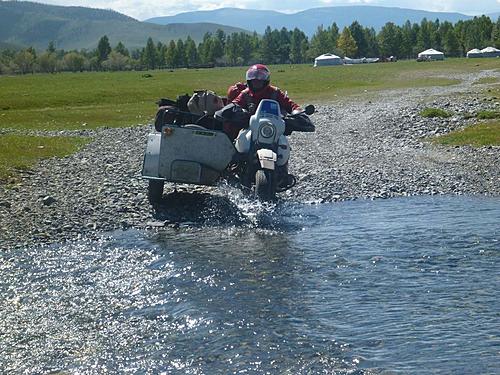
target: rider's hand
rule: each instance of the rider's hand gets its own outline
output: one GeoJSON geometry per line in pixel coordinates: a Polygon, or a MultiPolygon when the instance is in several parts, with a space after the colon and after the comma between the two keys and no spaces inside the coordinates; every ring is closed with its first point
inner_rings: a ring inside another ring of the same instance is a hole
{"type": "Polygon", "coordinates": [[[299,107],[292,111],[291,115],[295,115],[299,114],[303,112],[303,110],[299,107]]]}

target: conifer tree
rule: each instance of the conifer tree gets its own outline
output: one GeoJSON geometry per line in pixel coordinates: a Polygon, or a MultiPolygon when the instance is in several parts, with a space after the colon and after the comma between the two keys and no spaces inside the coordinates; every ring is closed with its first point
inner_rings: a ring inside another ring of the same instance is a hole
{"type": "Polygon", "coordinates": [[[176,46],[177,47],[176,56],[176,66],[181,67],[185,67],[187,66],[187,62],[185,44],[183,40],[182,39],[178,39],[176,46]]]}
{"type": "Polygon", "coordinates": [[[355,21],[349,26],[349,30],[352,36],[356,43],[357,48],[357,52],[352,57],[365,57],[369,54],[367,52],[368,46],[365,33],[362,26],[356,21],[355,21]]]}
{"type": "Polygon", "coordinates": [[[120,40],[114,49],[114,51],[115,51],[125,56],[129,57],[130,55],[128,50],[120,40]]]}
{"type": "Polygon", "coordinates": [[[215,63],[219,60],[224,56],[224,49],[223,44],[219,38],[217,37],[213,37],[211,43],[211,47],[209,55],[209,62],[211,63],[215,63]]]}
{"type": "Polygon", "coordinates": [[[177,51],[176,44],[174,40],[171,40],[168,46],[166,56],[166,63],[168,67],[173,68],[177,67],[176,65],[177,59],[177,55],[176,57],[177,51]]]}
{"type": "Polygon", "coordinates": [[[198,48],[198,52],[202,64],[207,64],[213,62],[211,59],[212,39],[213,41],[212,35],[209,31],[204,34],[203,41],[199,44],[198,48]]]}
{"type": "Polygon", "coordinates": [[[302,63],[306,61],[307,45],[307,39],[306,35],[302,31],[295,27],[291,34],[290,43],[290,59],[292,63],[302,63]]]}
{"type": "Polygon", "coordinates": [[[99,40],[97,48],[97,58],[99,63],[107,59],[108,56],[111,51],[111,48],[108,37],[105,35],[99,40]]]}
{"type": "Polygon", "coordinates": [[[309,48],[309,54],[312,59],[322,54],[329,53],[334,53],[334,49],[336,48],[336,41],[334,46],[331,41],[335,38],[332,37],[333,33],[330,31],[324,29],[322,24],[317,29],[314,35],[312,36],[309,48]]]}
{"type": "Polygon", "coordinates": [[[339,29],[336,23],[334,21],[331,26],[327,28],[327,32],[329,40],[328,41],[328,46],[332,51],[336,49],[338,39],[340,35],[339,33],[339,29]]]}
{"type": "Polygon", "coordinates": [[[262,38],[261,47],[261,53],[263,62],[268,64],[272,64],[277,62],[278,58],[277,59],[278,45],[278,41],[276,37],[276,32],[272,30],[270,26],[267,26],[264,34],[262,38]]]}
{"type": "Polygon", "coordinates": [[[408,58],[412,57],[413,51],[413,47],[416,40],[416,35],[413,34],[413,29],[411,24],[408,19],[401,29],[401,43],[399,53],[401,57],[408,58]]]}
{"type": "Polygon", "coordinates": [[[149,37],[147,41],[146,46],[143,53],[143,62],[148,69],[155,69],[157,66],[157,50],[151,37],[149,37]]]}
{"type": "Polygon", "coordinates": [[[158,42],[156,46],[156,64],[158,68],[163,68],[166,64],[166,58],[167,46],[160,42],[158,42]]]}
{"type": "Polygon", "coordinates": [[[189,35],[186,40],[185,47],[185,51],[186,63],[188,67],[193,66],[198,63],[198,54],[195,42],[194,41],[189,35]]]}
{"type": "Polygon", "coordinates": [[[374,28],[365,28],[364,31],[365,35],[365,39],[367,43],[367,48],[366,57],[375,57],[379,55],[379,49],[377,40],[377,36],[376,32],[374,28]]]}
{"type": "Polygon", "coordinates": [[[384,57],[394,56],[398,56],[399,51],[402,38],[401,33],[397,26],[391,22],[387,22],[382,28],[378,36],[378,40],[379,44],[380,52],[384,57]]]}
{"type": "Polygon", "coordinates": [[[50,41],[46,50],[46,52],[51,53],[55,53],[56,51],[55,45],[54,41],[50,41]]]}
{"type": "Polygon", "coordinates": [[[278,46],[276,53],[276,63],[290,63],[291,39],[290,41],[291,33],[284,27],[278,32],[276,29],[275,36],[275,41],[278,46]]]}
{"type": "Polygon", "coordinates": [[[491,41],[493,46],[500,49],[500,17],[498,17],[497,21],[492,29],[491,41]]]}

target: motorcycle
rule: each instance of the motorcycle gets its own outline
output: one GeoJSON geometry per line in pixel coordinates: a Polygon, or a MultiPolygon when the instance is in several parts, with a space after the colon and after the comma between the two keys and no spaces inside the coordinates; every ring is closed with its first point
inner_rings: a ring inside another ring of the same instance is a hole
{"type": "Polygon", "coordinates": [[[289,189],[297,183],[295,177],[288,173],[288,161],[290,154],[290,147],[287,137],[295,131],[304,132],[312,132],[316,130],[308,116],[316,112],[313,105],[306,106],[304,111],[290,115],[282,115],[278,101],[264,98],[252,116],[234,104],[230,104],[209,117],[205,116],[185,122],[190,115],[174,108],[169,109],[168,121],[156,127],[159,132],[149,134],[144,159],[142,173],[143,178],[148,179],[148,199],[153,204],[161,203],[165,181],[169,182],[202,185],[214,185],[221,179],[237,183],[246,190],[253,192],[258,199],[265,201],[275,200],[276,194],[289,189]],[[241,121],[243,128],[233,142],[222,129],[224,123],[241,121]],[[176,118],[184,119],[176,122],[176,118]]]}
{"type": "Polygon", "coordinates": [[[304,111],[290,115],[282,116],[278,102],[270,99],[264,99],[260,103],[254,115],[250,116],[248,128],[241,130],[234,143],[237,153],[234,159],[235,167],[231,170],[242,186],[253,191],[256,197],[263,201],[272,201],[276,199],[276,194],[287,190],[295,186],[296,180],[294,176],[288,173],[288,163],[290,155],[290,147],[287,137],[294,131],[313,132],[315,128],[308,116],[314,113],[315,109],[312,105],[307,106],[304,111]]]}

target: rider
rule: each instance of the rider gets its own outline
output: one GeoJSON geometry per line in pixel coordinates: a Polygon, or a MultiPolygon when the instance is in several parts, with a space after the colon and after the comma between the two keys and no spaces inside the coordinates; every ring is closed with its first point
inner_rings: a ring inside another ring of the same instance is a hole
{"type": "MultiPolygon", "coordinates": [[[[279,88],[270,85],[270,72],[266,65],[260,64],[255,64],[248,69],[246,73],[247,88],[240,92],[239,94],[232,102],[247,110],[250,114],[254,114],[261,100],[266,99],[272,99],[277,101],[280,105],[282,113],[289,113],[294,114],[302,111],[299,105],[295,103],[284,93],[279,88]]],[[[288,174],[288,162],[277,170],[278,174],[278,188],[284,188],[293,184],[295,180],[293,176],[288,174]]]]}
{"type": "Polygon", "coordinates": [[[284,93],[277,87],[270,85],[270,72],[266,65],[260,64],[255,64],[248,69],[246,73],[247,88],[240,92],[239,94],[232,102],[247,110],[253,115],[262,99],[271,99],[275,100],[280,104],[281,110],[288,113],[292,113],[295,111],[301,111],[299,105],[295,103],[284,93]]]}

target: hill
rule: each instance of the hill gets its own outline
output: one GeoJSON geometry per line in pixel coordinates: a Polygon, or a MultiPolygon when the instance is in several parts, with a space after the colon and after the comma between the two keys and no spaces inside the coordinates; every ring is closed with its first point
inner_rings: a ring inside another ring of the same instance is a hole
{"type": "Polygon", "coordinates": [[[23,48],[24,47],[14,44],[0,41],[0,50],[22,50],[23,48]]]}
{"type": "Polygon", "coordinates": [[[289,29],[298,28],[310,36],[314,33],[319,25],[330,26],[334,21],[341,29],[356,20],[362,25],[368,27],[373,27],[378,30],[389,21],[402,25],[408,20],[419,23],[424,18],[431,20],[449,21],[454,23],[460,20],[472,19],[472,17],[458,13],[431,12],[427,11],[391,7],[369,6],[337,6],[335,7],[327,7],[315,8],[291,14],[287,14],[274,11],[270,11],[230,8],[224,8],[208,11],[200,11],[181,13],[175,16],[159,17],[152,18],[145,21],[157,24],[166,24],[180,22],[186,23],[195,22],[206,22],[210,19],[222,24],[241,27],[245,29],[262,33],[269,24],[272,29],[285,27],[289,29]]]}
{"type": "Polygon", "coordinates": [[[145,46],[148,37],[152,37],[155,42],[160,41],[165,43],[171,40],[184,39],[189,35],[196,41],[201,41],[206,32],[214,32],[219,28],[228,33],[246,31],[240,28],[221,25],[209,22],[191,23],[172,23],[168,25],[157,25],[139,21],[115,11],[78,7],[55,6],[30,2],[8,1],[0,1],[0,45],[11,45],[32,46],[38,49],[45,49],[50,41],[54,41],[57,48],[66,49],[91,49],[96,47],[99,40],[103,35],[107,35],[112,46],[121,41],[127,48],[131,49],[145,46]]]}
{"type": "Polygon", "coordinates": [[[497,21],[500,16],[500,12],[496,12],[494,13],[488,14],[488,15],[494,22],[497,21]]]}

